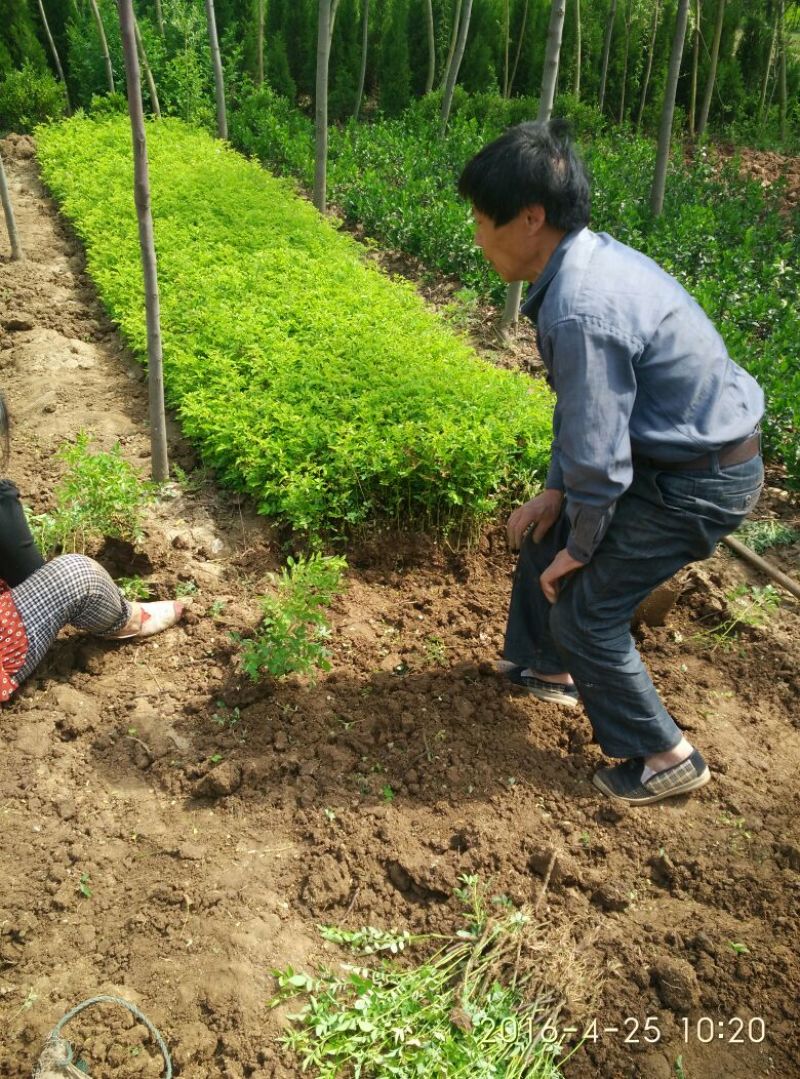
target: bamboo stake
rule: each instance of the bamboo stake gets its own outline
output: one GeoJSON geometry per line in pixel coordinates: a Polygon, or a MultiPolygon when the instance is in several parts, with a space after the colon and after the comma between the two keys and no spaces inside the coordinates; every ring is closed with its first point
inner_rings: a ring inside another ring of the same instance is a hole
{"type": "Polygon", "coordinates": [[[0,155],[0,200],[3,206],[11,247],[11,257],[13,261],[22,260],[23,254],[19,239],[8,187],[2,158],[0,155]]]}

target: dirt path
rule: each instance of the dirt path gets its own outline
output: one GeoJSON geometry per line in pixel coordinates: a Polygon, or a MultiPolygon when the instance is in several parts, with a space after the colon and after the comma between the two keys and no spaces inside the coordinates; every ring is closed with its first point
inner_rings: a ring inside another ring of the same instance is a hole
{"type": "MultiPolygon", "coordinates": [[[[501,640],[512,562],[496,531],[468,556],[393,537],[350,552],[350,589],[334,611],[334,670],[314,688],[299,680],[256,689],[240,683],[229,631],[254,626],[266,574],[284,558],[266,524],[200,478],[196,489],[163,501],[148,522],[146,557],[116,548],[102,555],[115,573],[147,575],[159,596],[190,590],[193,612],[185,625],[139,646],[109,645],[69,634],[1,718],[0,1077],[29,1076],[46,1033],[73,1003],[100,992],[118,993],[140,1005],[165,1034],[182,1079],[299,1076],[277,1043],[277,1019],[266,1009],[275,966],[307,967],[334,958],[314,932],[318,922],[451,931],[458,923],[453,890],[463,873],[476,873],[518,903],[540,896],[544,871],[557,855],[541,908],[558,924],[570,922],[577,937],[593,929],[604,983],[595,1035],[568,1065],[568,1077],[668,1079],[679,1056],[689,1079],[798,1075],[796,930],[800,881],[800,838],[795,809],[800,743],[800,641],[796,606],[789,600],[764,628],[749,631],[733,651],[702,652],[690,638],[745,571],[724,555],[688,576],[684,597],[666,626],[642,631],[643,648],[663,694],[708,756],[716,778],[698,797],[637,812],[620,811],[594,794],[588,779],[599,760],[587,723],[510,691],[488,670],[501,640]],[[632,1042],[647,1016],[658,1016],[660,1043],[632,1042]],[[747,1023],[763,1017],[767,1038],[751,1044],[747,1023]]],[[[27,262],[13,265],[0,242],[0,371],[16,420],[11,473],[32,508],[46,509],[61,466],[55,451],[83,427],[106,449],[117,439],[134,462],[147,456],[143,378],[96,302],[78,246],[61,224],[23,144],[3,147],[27,262]]],[[[94,1077],[161,1074],[160,1063],[136,1026],[102,1010],[69,1028],[94,1077]]],[[[192,455],[173,430],[172,458],[191,471],[192,455]]],[[[765,506],[786,517],[792,508],[777,498],[765,506]]]]}

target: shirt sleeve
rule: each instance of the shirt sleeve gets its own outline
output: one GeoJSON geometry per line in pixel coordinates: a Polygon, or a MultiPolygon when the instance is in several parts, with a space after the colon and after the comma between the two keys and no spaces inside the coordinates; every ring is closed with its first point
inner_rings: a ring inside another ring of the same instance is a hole
{"type": "Polygon", "coordinates": [[[548,333],[547,346],[552,359],[552,383],[557,396],[554,418],[555,448],[554,458],[561,473],[566,499],[566,512],[572,528],[566,547],[572,558],[588,563],[610,524],[617,501],[630,485],[633,476],[629,423],[636,395],[635,360],[642,350],[639,342],[612,329],[599,320],[571,317],[555,324],[548,333]]]}

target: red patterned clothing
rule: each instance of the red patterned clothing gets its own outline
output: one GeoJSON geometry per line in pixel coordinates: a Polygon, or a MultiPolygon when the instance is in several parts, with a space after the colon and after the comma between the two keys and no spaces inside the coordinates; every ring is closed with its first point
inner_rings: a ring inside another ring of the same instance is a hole
{"type": "Polygon", "coordinates": [[[28,639],[26,631],[14,601],[12,593],[5,582],[0,578],[0,703],[7,701],[19,686],[13,677],[23,666],[28,650],[28,639]]]}

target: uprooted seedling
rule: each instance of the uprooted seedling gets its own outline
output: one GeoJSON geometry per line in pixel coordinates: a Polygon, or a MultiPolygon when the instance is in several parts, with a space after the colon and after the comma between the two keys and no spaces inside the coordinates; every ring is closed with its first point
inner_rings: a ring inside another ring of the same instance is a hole
{"type": "Polygon", "coordinates": [[[599,980],[587,948],[574,942],[569,927],[558,929],[537,919],[532,908],[515,909],[503,896],[488,900],[485,887],[474,876],[462,878],[463,887],[456,893],[465,906],[466,927],[447,937],[382,931],[371,927],[354,932],[332,927],[321,927],[323,938],[363,955],[388,954],[395,957],[374,965],[350,964],[312,976],[287,969],[274,972],[279,987],[272,1006],[300,996],[306,1000],[283,1041],[298,1056],[303,1073],[312,1068],[321,1079],[344,1075],[441,1079],[459,1076],[560,1079],[565,1045],[563,1031],[567,1014],[573,1022],[589,1011],[599,989],[599,980]],[[414,965],[399,965],[396,957],[416,946],[428,950],[428,956],[414,965]]]}

